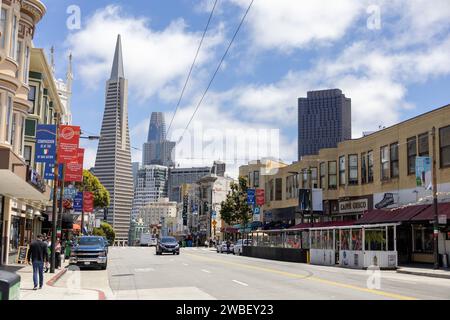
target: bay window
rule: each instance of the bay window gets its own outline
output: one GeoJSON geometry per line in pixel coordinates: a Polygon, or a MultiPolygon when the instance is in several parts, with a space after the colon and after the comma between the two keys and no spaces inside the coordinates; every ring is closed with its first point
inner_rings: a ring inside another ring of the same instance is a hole
{"type": "Polygon", "coordinates": [[[9,142],[11,141],[12,122],[13,112],[13,102],[11,97],[9,95],[7,99],[7,104],[6,109],[7,107],[6,116],[6,141],[9,142]]]}
{"type": "Polygon", "coordinates": [[[3,8],[1,9],[0,20],[0,47],[4,49],[5,48],[6,40],[5,42],[6,36],[7,17],[7,10],[3,8]]]}
{"type": "Polygon", "coordinates": [[[10,56],[12,58],[17,61],[17,58],[19,57],[16,56],[17,52],[16,50],[17,46],[18,26],[18,20],[16,15],[13,15],[12,32],[11,37],[10,56]]]}

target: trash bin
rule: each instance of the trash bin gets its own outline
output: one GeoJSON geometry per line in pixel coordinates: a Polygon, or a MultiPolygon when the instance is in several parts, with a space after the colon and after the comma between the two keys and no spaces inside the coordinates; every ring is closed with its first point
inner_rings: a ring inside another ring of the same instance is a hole
{"type": "Polygon", "coordinates": [[[20,276],[14,273],[3,271],[0,270],[0,301],[5,300],[19,300],[20,296],[20,276]]]}

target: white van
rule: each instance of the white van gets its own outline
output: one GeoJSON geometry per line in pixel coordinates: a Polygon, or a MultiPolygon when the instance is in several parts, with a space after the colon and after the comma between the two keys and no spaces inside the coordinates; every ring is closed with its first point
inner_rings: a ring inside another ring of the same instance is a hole
{"type": "Polygon", "coordinates": [[[146,233],[148,234],[141,234],[140,242],[140,246],[156,246],[157,244],[157,239],[155,235],[150,234],[146,233]]]}

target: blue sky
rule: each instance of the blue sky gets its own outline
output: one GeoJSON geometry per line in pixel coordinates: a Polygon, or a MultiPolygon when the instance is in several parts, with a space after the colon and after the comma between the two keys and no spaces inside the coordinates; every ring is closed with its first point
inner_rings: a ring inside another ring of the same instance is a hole
{"type": "MultiPolygon", "coordinates": [[[[353,137],[359,137],[363,131],[375,130],[379,125],[388,126],[449,103],[450,55],[450,2],[446,0],[340,0],[318,0],[314,1],[284,0],[271,1],[255,0],[248,17],[214,83],[192,124],[193,131],[180,143],[176,157],[181,166],[206,165],[219,158],[229,163],[229,173],[235,176],[238,165],[256,157],[271,156],[280,158],[288,162],[296,160],[297,149],[296,108],[297,98],[305,95],[309,89],[340,88],[352,101],[352,117],[353,137]]],[[[122,33],[125,70],[129,83],[129,120],[132,146],[140,149],[146,138],[151,111],[165,111],[167,124],[171,118],[214,0],[177,0],[163,1],[151,0],[105,1],[43,0],[49,10],[38,26],[34,42],[35,46],[49,49],[53,44],[56,49],[56,69],[59,77],[65,77],[67,54],[73,51],[75,79],[72,107],[73,122],[89,133],[99,133],[103,114],[105,81],[109,76],[117,34],[122,33]],[[67,26],[67,8],[72,5],[79,6],[81,14],[81,29],[71,30],[67,26]]],[[[218,0],[218,5],[191,80],[169,136],[178,140],[250,0],[218,0]]],[[[96,144],[87,141],[85,167],[93,166],[95,160],[96,144]]],[[[141,161],[140,151],[133,149],[133,161],[141,161]]]]}

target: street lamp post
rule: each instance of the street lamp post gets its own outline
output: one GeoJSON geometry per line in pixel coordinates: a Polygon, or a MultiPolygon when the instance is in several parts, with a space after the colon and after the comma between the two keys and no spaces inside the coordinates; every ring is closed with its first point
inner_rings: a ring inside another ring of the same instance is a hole
{"type": "Polygon", "coordinates": [[[432,153],[433,151],[432,160],[432,173],[433,195],[433,199],[434,221],[434,231],[433,235],[434,239],[434,269],[439,269],[439,265],[438,242],[439,231],[438,210],[437,186],[437,174],[436,170],[437,166],[436,151],[436,129],[434,126],[432,129],[432,153]]]}

